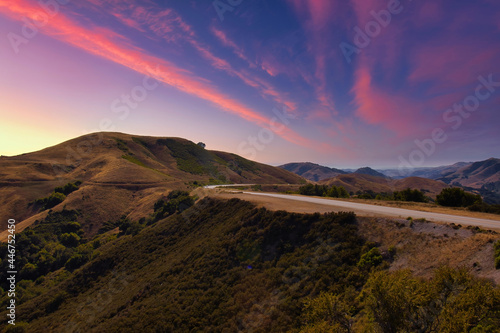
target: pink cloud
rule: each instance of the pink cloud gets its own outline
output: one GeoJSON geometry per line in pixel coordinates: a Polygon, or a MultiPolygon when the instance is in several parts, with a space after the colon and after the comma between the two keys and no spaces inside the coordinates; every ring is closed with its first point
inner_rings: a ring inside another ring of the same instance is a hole
{"type": "MultiPolygon", "coordinates": [[[[308,41],[308,49],[315,61],[315,68],[312,80],[310,74],[300,71],[301,74],[306,74],[302,77],[312,85],[317,99],[321,106],[325,107],[336,113],[332,94],[328,90],[328,85],[326,73],[330,70],[327,65],[334,66],[340,70],[339,61],[331,62],[330,55],[331,52],[326,42],[333,30],[331,27],[336,18],[341,16],[345,11],[345,6],[342,6],[343,2],[332,0],[289,0],[289,2],[301,21],[309,36],[308,41]]],[[[322,115],[318,114],[314,117],[322,115]]]]}
{"type": "Polygon", "coordinates": [[[360,28],[364,29],[364,25],[369,21],[373,20],[371,13],[371,11],[380,12],[378,11],[387,9],[387,1],[371,0],[351,0],[352,6],[357,17],[358,24],[360,28]]]}
{"type": "Polygon", "coordinates": [[[370,70],[365,66],[360,66],[356,72],[356,80],[352,90],[355,96],[354,101],[357,107],[356,111],[356,115],[368,124],[379,125],[392,131],[400,136],[405,136],[415,132],[419,111],[419,105],[402,97],[387,93],[373,84],[370,70]]]}
{"type": "MultiPolygon", "coordinates": [[[[251,75],[247,72],[234,69],[227,60],[220,58],[213,54],[209,47],[198,41],[195,33],[191,26],[184,21],[173,9],[156,10],[150,10],[139,6],[123,7],[123,2],[121,9],[132,14],[112,14],[116,17],[120,18],[122,22],[128,26],[143,31],[142,28],[147,28],[157,36],[171,42],[184,41],[191,45],[204,58],[215,68],[224,71],[230,75],[238,78],[247,85],[258,90],[264,98],[269,97],[273,100],[286,106],[292,111],[296,111],[296,103],[289,100],[284,94],[279,92],[268,83],[259,78],[255,75],[251,75]]],[[[237,55],[251,64],[242,51],[236,44],[229,39],[225,33],[212,27],[212,32],[226,45],[232,48],[237,55]]]]}
{"type": "Polygon", "coordinates": [[[340,17],[345,12],[343,6],[344,2],[336,0],[288,0],[297,14],[303,17],[307,20],[306,23],[310,30],[317,31],[322,30],[332,23],[332,17],[340,17]]]}
{"type": "Polygon", "coordinates": [[[127,15],[121,12],[115,11],[110,13],[116,18],[123,24],[129,27],[137,30],[142,32],[146,32],[136,20],[132,19],[127,15]]]}
{"type": "Polygon", "coordinates": [[[458,89],[468,85],[476,81],[478,76],[490,72],[494,67],[500,56],[500,49],[493,47],[489,44],[482,45],[481,42],[460,38],[461,42],[452,39],[447,36],[443,36],[434,42],[438,45],[423,46],[416,50],[412,59],[413,69],[408,78],[410,83],[418,83],[428,81],[433,82],[433,87],[430,92],[435,94],[452,89],[458,89]]]}
{"type": "Polygon", "coordinates": [[[215,37],[217,37],[222,44],[232,49],[234,53],[235,54],[241,59],[248,63],[251,68],[255,68],[256,66],[253,62],[248,59],[243,50],[232,41],[226,34],[226,33],[212,26],[211,28],[211,32],[213,33],[215,37]]]}
{"type": "Polygon", "coordinates": [[[417,26],[422,27],[433,23],[437,23],[442,20],[443,14],[443,10],[441,4],[437,2],[432,2],[424,2],[420,8],[418,13],[415,17],[414,24],[417,26]]]}
{"type": "MultiPolygon", "coordinates": [[[[50,19],[48,23],[43,29],[44,33],[85,51],[89,53],[109,60],[142,74],[149,75],[181,91],[207,101],[226,111],[258,125],[273,130],[271,126],[271,119],[260,114],[221,93],[207,82],[194,78],[190,72],[179,68],[165,60],[149,55],[137,47],[130,47],[124,41],[125,37],[119,38],[120,43],[113,40],[108,36],[117,36],[113,32],[103,28],[91,30],[79,26],[60,13],[50,19]]],[[[41,10],[37,5],[25,0],[20,0],[15,2],[0,0],[0,13],[8,16],[13,19],[21,20],[25,17],[34,17],[41,10]]],[[[285,128],[275,133],[288,141],[312,149],[328,150],[333,148],[323,143],[314,141],[303,137],[289,128],[285,128]]]]}

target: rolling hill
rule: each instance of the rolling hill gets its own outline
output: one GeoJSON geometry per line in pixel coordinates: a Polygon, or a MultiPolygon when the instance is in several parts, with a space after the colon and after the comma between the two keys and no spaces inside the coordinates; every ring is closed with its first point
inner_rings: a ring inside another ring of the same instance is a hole
{"type": "Polygon", "coordinates": [[[77,190],[67,195],[67,199],[52,209],[60,210],[65,206],[69,209],[81,209],[87,215],[79,217],[81,221],[90,221],[83,224],[86,234],[93,235],[104,222],[117,219],[124,214],[134,217],[147,215],[154,201],[168,190],[195,187],[203,184],[234,183],[278,184],[296,184],[306,182],[303,178],[283,169],[251,161],[234,154],[208,150],[186,139],[137,136],[120,133],[94,133],[70,140],[43,150],[11,157],[0,156],[0,218],[2,222],[0,229],[5,231],[7,219],[12,218],[23,222],[22,227],[46,216],[47,210],[42,211],[33,203],[38,199],[48,197],[56,187],[77,181],[83,182],[77,190]]]}
{"type": "Polygon", "coordinates": [[[334,177],[341,174],[345,174],[348,173],[342,170],[319,165],[314,163],[308,162],[301,163],[289,163],[278,167],[294,173],[307,179],[313,181],[318,181],[334,177]]]}
{"type": "Polygon", "coordinates": [[[438,179],[454,186],[460,186],[470,190],[473,190],[481,194],[486,201],[492,203],[500,203],[500,159],[495,158],[491,158],[486,160],[472,163],[455,170],[442,174],[438,179]]]}
{"type": "Polygon", "coordinates": [[[361,174],[373,176],[385,178],[390,178],[388,177],[382,173],[379,172],[369,167],[362,167],[364,168],[360,168],[355,171],[354,172],[354,173],[359,174],[361,174]]]}
{"type": "Polygon", "coordinates": [[[440,193],[442,189],[450,186],[441,181],[439,181],[417,177],[411,177],[395,180],[383,177],[354,173],[352,174],[340,175],[336,177],[324,180],[319,183],[327,185],[343,186],[348,192],[352,193],[370,191],[377,193],[384,192],[388,193],[391,192],[404,190],[408,188],[421,190],[423,192],[428,196],[435,199],[436,195],[440,193]]]}
{"type": "Polygon", "coordinates": [[[420,177],[432,179],[438,179],[442,177],[446,174],[454,172],[461,168],[472,164],[472,162],[459,162],[452,165],[447,165],[436,167],[420,167],[412,169],[402,169],[404,170],[396,169],[384,169],[379,171],[385,175],[395,179],[398,179],[406,177],[420,177]]]}

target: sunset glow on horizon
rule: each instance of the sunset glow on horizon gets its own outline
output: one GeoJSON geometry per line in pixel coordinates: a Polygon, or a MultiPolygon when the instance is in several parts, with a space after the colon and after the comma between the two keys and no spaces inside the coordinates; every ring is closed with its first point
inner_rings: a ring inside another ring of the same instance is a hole
{"type": "Polygon", "coordinates": [[[209,1],[95,0],[76,1],[62,0],[0,0],[0,69],[1,155],[15,155],[41,149],[84,134],[99,131],[112,131],[151,136],[181,137],[206,143],[208,149],[228,151],[256,161],[277,165],[292,162],[308,161],[334,167],[395,167],[404,162],[413,166],[432,166],[499,157],[500,131],[500,2],[493,0],[470,1],[352,0],[209,1]]]}

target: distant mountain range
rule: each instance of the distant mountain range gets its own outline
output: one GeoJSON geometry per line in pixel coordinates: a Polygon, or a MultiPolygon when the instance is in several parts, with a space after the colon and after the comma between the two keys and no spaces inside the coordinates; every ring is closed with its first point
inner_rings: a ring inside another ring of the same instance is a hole
{"type": "Polygon", "coordinates": [[[298,162],[296,163],[290,163],[279,166],[281,168],[294,173],[309,180],[316,182],[335,177],[339,175],[349,174],[353,173],[387,178],[387,175],[373,169],[369,167],[364,167],[353,171],[351,170],[343,170],[329,167],[309,162],[298,162]]]}
{"type": "MultiPolygon", "coordinates": [[[[485,201],[492,203],[500,203],[500,159],[496,158],[490,158],[486,160],[474,162],[460,162],[452,165],[426,168],[416,168],[407,172],[405,176],[416,176],[443,181],[447,184],[454,186],[459,186],[482,195],[485,201]]],[[[394,178],[402,178],[398,169],[389,169],[379,171],[394,178]]]]}
{"type": "Polygon", "coordinates": [[[441,181],[417,177],[410,177],[396,180],[389,177],[380,172],[368,167],[359,168],[353,172],[328,167],[308,162],[305,163],[291,163],[280,166],[282,168],[295,173],[309,180],[328,185],[343,186],[348,192],[353,193],[368,191],[372,191],[378,193],[400,191],[409,188],[422,190],[428,196],[434,198],[440,193],[443,188],[450,187],[441,181]]]}
{"type": "Polygon", "coordinates": [[[468,166],[472,164],[472,162],[459,162],[452,165],[448,165],[435,167],[425,167],[409,169],[402,170],[398,169],[384,169],[378,170],[382,173],[392,178],[396,179],[400,179],[405,177],[409,177],[413,176],[434,179],[438,179],[442,177],[447,174],[454,172],[464,167],[468,166]]]}
{"type": "MultiPolygon", "coordinates": [[[[396,188],[405,182],[400,182],[396,187],[397,180],[405,180],[409,184],[415,183],[416,178],[425,178],[431,180],[435,180],[451,186],[458,186],[470,191],[481,194],[486,202],[493,203],[500,203],[500,159],[496,158],[491,158],[483,161],[473,162],[460,162],[450,165],[435,167],[417,168],[406,170],[403,174],[400,169],[387,169],[377,170],[367,167],[361,168],[353,172],[332,168],[311,163],[293,163],[282,165],[280,167],[297,174],[309,180],[324,183],[343,185],[347,188],[356,189],[372,189],[379,186],[380,191],[385,187],[380,184],[387,184],[390,179],[394,180],[389,187],[396,188]],[[361,175],[366,175],[379,178],[379,180],[353,176],[354,174],[361,175]],[[340,177],[343,175],[348,175],[351,177],[340,177]],[[352,186],[355,182],[358,186],[352,186]],[[356,182],[352,180],[357,178],[356,182]]],[[[439,189],[440,185],[428,183],[419,179],[420,186],[428,187],[430,192],[439,189]]],[[[419,188],[416,183],[412,188],[419,188]]]]}

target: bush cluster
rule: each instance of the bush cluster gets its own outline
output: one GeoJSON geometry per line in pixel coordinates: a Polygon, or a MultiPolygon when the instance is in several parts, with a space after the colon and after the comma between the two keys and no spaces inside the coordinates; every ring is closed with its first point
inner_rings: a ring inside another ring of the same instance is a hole
{"type": "Polygon", "coordinates": [[[190,196],[188,192],[179,190],[174,190],[168,194],[166,198],[161,199],[157,201],[154,205],[153,222],[155,222],[171,215],[177,212],[182,212],[194,204],[194,197],[190,196]]]}
{"type": "Polygon", "coordinates": [[[67,195],[77,190],[81,184],[81,181],[77,181],[73,183],[69,183],[65,185],[60,187],[56,187],[53,192],[49,197],[38,199],[34,202],[36,205],[40,206],[42,210],[50,209],[54,207],[65,200],[67,195]]]}
{"type": "MultiPolygon", "coordinates": [[[[90,259],[92,251],[83,237],[83,231],[81,225],[74,221],[79,217],[79,212],[74,210],[64,210],[60,212],[49,212],[46,218],[41,221],[36,222],[33,227],[16,234],[16,266],[20,268],[19,279],[23,279],[35,281],[38,278],[63,267],[74,269],[80,266],[90,259]],[[74,261],[79,258],[78,265],[74,261]]],[[[8,271],[7,266],[8,262],[5,260],[1,262],[2,270],[0,273],[1,284],[5,282],[4,275],[8,271]]],[[[7,252],[7,244],[2,243],[0,246],[0,255],[3,259],[7,252]]]]}
{"type": "Polygon", "coordinates": [[[299,193],[303,195],[316,196],[332,197],[341,198],[348,198],[349,194],[344,187],[340,186],[334,186],[336,185],[331,186],[314,184],[307,184],[299,188],[299,193]]]}
{"type": "Polygon", "coordinates": [[[385,192],[381,192],[377,193],[371,190],[361,191],[356,192],[357,198],[364,199],[373,199],[380,200],[397,201],[420,202],[428,202],[429,198],[425,194],[424,192],[420,190],[407,188],[407,189],[400,191],[396,191],[387,193],[385,192]]]}
{"type": "Polygon", "coordinates": [[[494,259],[495,267],[496,269],[500,269],[500,240],[498,241],[496,241],[494,245],[494,259]]]}
{"type": "Polygon", "coordinates": [[[456,188],[446,188],[442,190],[440,194],[437,195],[436,199],[436,203],[443,206],[452,207],[466,207],[471,206],[475,204],[481,204],[482,200],[481,196],[466,192],[463,189],[455,187],[456,188]]]}

